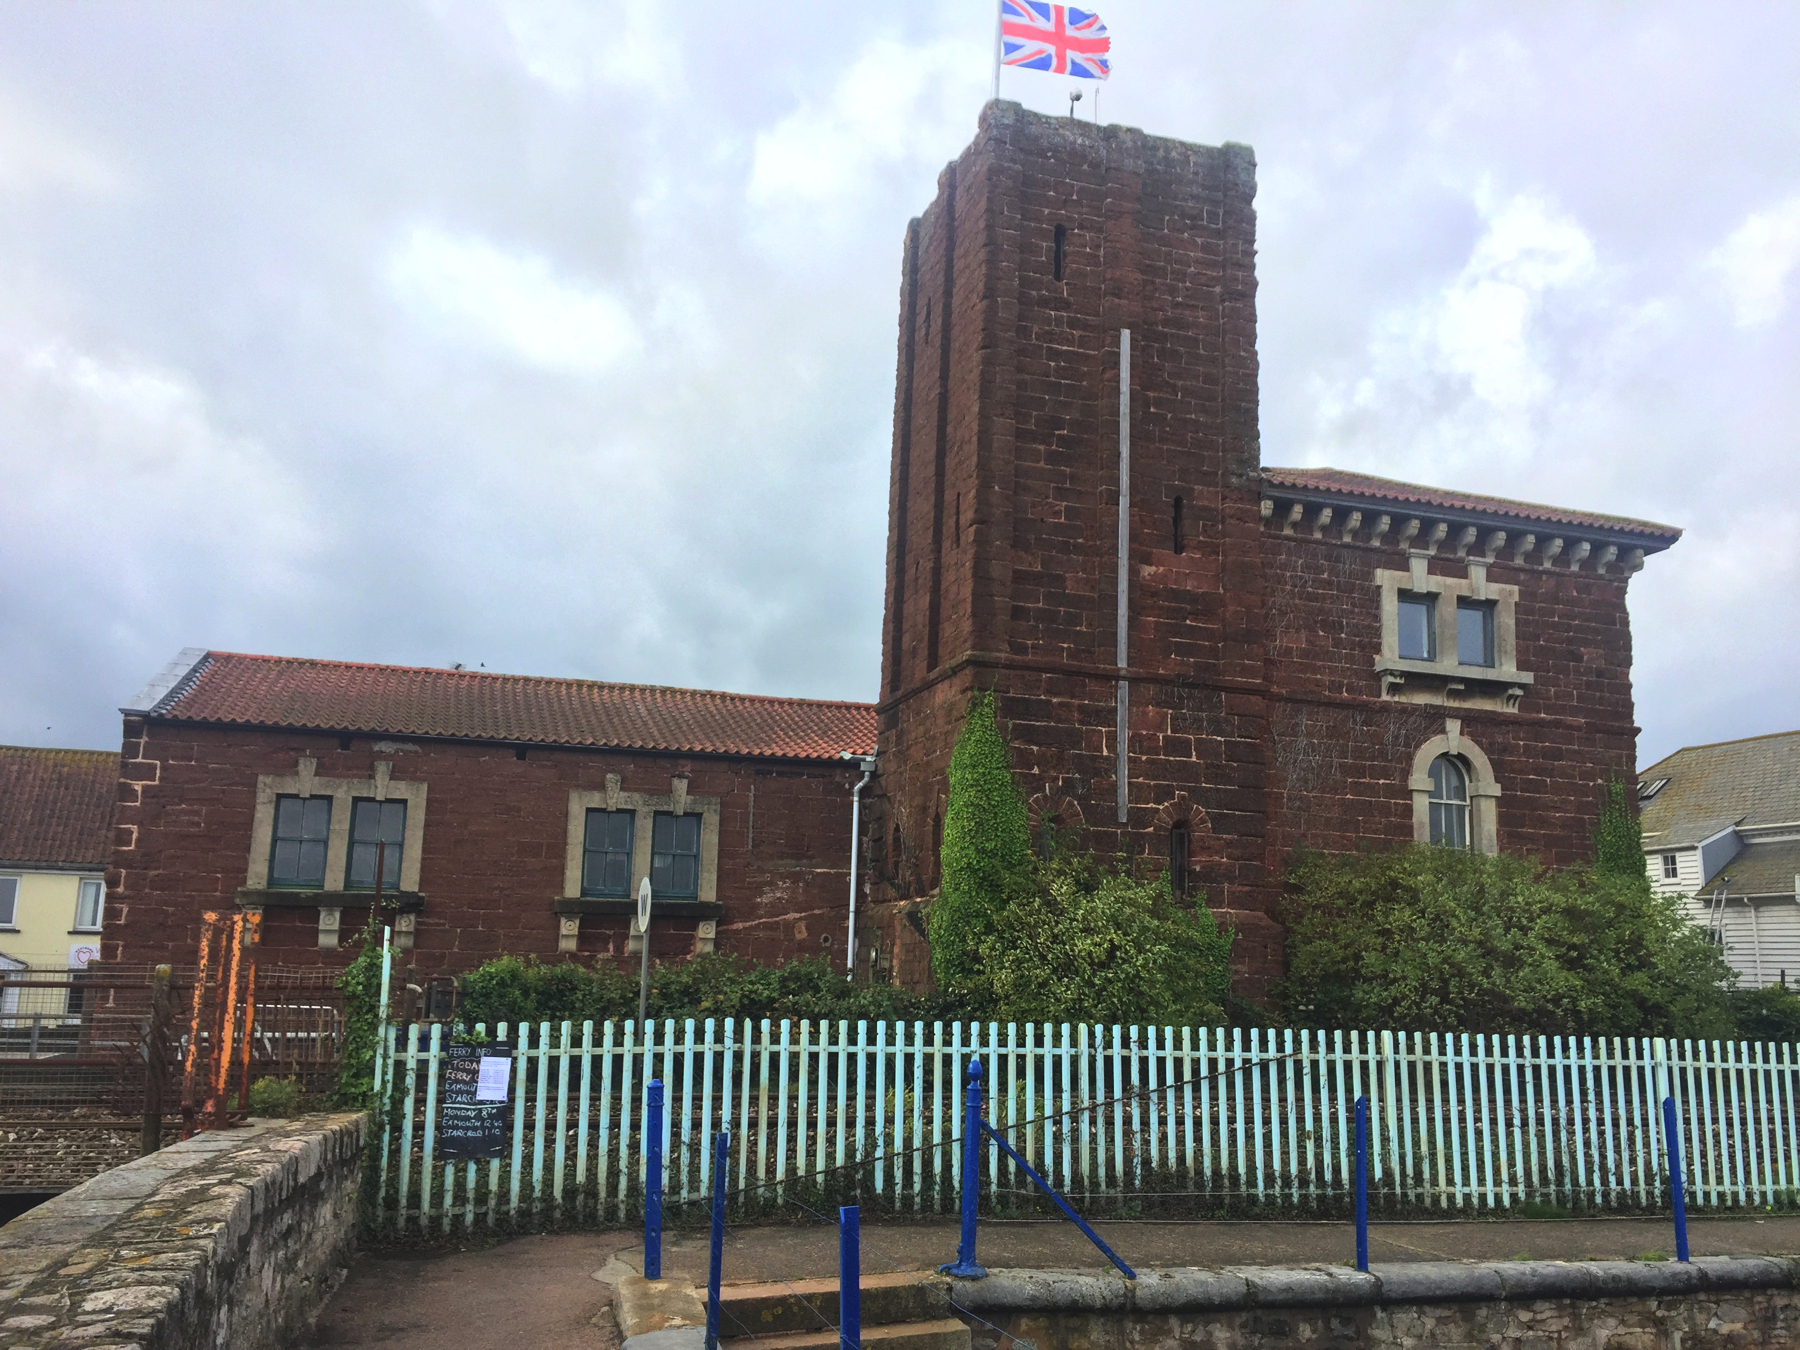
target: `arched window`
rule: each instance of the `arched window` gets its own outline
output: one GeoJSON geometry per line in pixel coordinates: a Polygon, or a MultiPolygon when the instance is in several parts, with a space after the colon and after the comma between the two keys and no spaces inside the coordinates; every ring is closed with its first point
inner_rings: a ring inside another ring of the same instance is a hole
{"type": "Polygon", "coordinates": [[[1190,896],[1189,877],[1191,846],[1190,825],[1186,820],[1174,822],[1169,831],[1169,867],[1171,888],[1174,899],[1185,902],[1190,896]]]}
{"type": "Polygon", "coordinates": [[[1178,555],[1185,553],[1184,504],[1182,496],[1176,496],[1173,503],[1172,551],[1178,555]]]}
{"type": "Polygon", "coordinates": [[[1429,771],[1431,782],[1429,802],[1431,844],[1465,850],[1469,849],[1469,818],[1470,812],[1467,774],[1461,762],[1454,755],[1438,755],[1432,762],[1429,771]]]}
{"type": "Polygon", "coordinates": [[[1041,859],[1047,861],[1052,857],[1055,847],[1056,835],[1061,823],[1055,815],[1046,814],[1039,820],[1038,851],[1041,859]]]}

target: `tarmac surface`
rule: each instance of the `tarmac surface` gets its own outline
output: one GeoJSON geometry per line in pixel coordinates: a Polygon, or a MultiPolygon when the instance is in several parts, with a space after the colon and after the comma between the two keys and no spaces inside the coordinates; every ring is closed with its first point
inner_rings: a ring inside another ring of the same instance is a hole
{"type": "MultiPolygon", "coordinates": [[[[381,1347],[385,1350],[618,1350],[610,1281],[642,1270],[641,1234],[617,1231],[525,1237],[458,1250],[364,1252],[320,1319],[311,1348],[381,1347]]],[[[1370,1225],[1370,1261],[1659,1259],[1672,1253],[1673,1232],[1666,1217],[1528,1221],[1394,1222],[1370,1225]]],[[[1342,1222],[1177,1221],[1096,1222],[1095,1229],[1133,1267],[1351,1264],[1354,1252],[1351,1227],[1342,1222]]],[[[836,1273],[837,1239],[835,1224],[730,1229],[725,1250],[725,1279],[735,1281],[822,1278],[836,1273]]],[[[1107,1269],[1105,1259],[1073,1225],[1059,1221],[982,1221],[977,1258],[990,1267],[1107,1269]]],[[[954,1258],[958,1233],[955,1223],[863,1223],[863,1271],[927,1270],[954,1258]]],[[[1693,1218],[1689,1231],[1692,1255],[1800,1255],[1800,1216],[1693,1218]]],[[[706,1276],[707,1236],[703,1230],[665,1234],[663,1274],[700,1283],[706,1276]]]]}

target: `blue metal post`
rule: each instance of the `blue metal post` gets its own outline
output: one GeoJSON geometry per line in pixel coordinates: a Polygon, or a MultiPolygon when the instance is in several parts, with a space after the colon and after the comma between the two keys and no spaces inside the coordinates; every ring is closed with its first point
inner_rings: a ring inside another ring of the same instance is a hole
{"type": "Polygon", "coordinates": [[[646,1177],[644,1278],[660,1279],[662,1228],[662,1203],[664,1162],[662,1149],[663,1127],[664,1087],[660,1080],[653,1080],[648,1087],[648,1108],[644,1123],[644,1134],[647,1158],[646,1177]]]}
{"type": "Polygon", "coordinates": [[[723,1131],[716,1136],[713,1175],[713,1196],[705,1350],[719,1350],[720,1294],[729,1145],[729,1134],[723,1131]]]}
{"type": "Polygon", "coordinates": [[[858,1206],[840,1206],[840,1253],[839,1327],[841,1350],[860,1350],[860,1231],[858,1206]]]}
{"type": "Polygon", "coordinates": [[[942,1272],[966,1278],[985,1278],[987,1272],[976,1260],[976,1231],[979,1184],[982,1092],[981,1087],[982,1070],[978,1061],[971,1060],[968,1071],[962,1177],[961,1234],[956,1262],[939,1267],[942,1272]]]}
{"type": "Polygon", "coordinates": [[[1690,1261],[1682,1170],[1676,1107],[1672,1097],[1665,1097],[1663,1104],[1664,1129],[1667,1149],[1676,1245],[1677,1260],[1686,1263],[1690,1261]]]}
{"type": "Polygon", "coordinates": [[[1359,1271],[1368,1271],[1368,1098],[1362,1095],[1355,1102],[1355,1142],[1356,1164],[1355,1189],[1356,1265],[1359,1271]]]}

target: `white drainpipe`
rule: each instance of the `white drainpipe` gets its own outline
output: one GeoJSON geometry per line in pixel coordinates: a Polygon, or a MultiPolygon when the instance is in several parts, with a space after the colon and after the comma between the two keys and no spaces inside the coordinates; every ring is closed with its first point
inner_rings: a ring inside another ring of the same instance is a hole
{"type": "Polygon", "coordinates": [[[860,816],[861,794],[872,778],[877,760],[872,756],[857,757],[845,753],[842,758],[859,760],[864,774],[853,790],[852,847],[850,858],[850,881],[847,959],[847,980],[853,980],[855,971],[857,895],[859,876],[860,816]]]}

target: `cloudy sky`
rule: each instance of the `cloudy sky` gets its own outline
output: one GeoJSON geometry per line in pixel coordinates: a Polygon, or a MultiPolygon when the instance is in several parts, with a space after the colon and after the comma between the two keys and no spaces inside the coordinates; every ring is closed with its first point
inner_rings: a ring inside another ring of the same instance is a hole
{"type": "MultiPolygon", "coordinates": [[[[0,15],[0,742],[116,746],[118,704],[183,645],[864,699],[876,694],[900,238],[989,94],[993,10],[980,0],[726,5],[555,0],[245,4],[15,0],[0,15]]],[[[1688,533],[1631,585],[1643,762],[1678,745],[1800,727],[1800,8],[1790,4],[1215,3],[1211,0],[1102,0],[1117,61],[1099,115],[1191,141],[1248,141],[1258,152],[1263,455],[1669,521],[1688,533]]],[[[1046,111],[1066,110],[1067,79],[1011,71],[1002,93],[1046,111]]]]}

